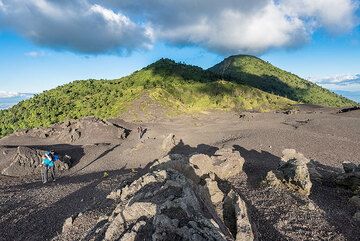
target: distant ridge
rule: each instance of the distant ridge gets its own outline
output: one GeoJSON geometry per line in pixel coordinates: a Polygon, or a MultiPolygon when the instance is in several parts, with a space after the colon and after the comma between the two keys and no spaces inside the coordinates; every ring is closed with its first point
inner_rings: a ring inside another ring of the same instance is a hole
{"type": "Polygon", "coordinates": [[[239,83],[248,85],[262,90],[271,93],[291,99],[299,102],[319,105],[331,107],[342,107],[356,105],[357,103],[321,87],[311,82],[301,78],[293,74],[280,69],[257,57],[248,55],[235,55],[227,58],[220,63],[210,68],[209,70],[218,74],[224,78],[233,80],[239,83]]]}

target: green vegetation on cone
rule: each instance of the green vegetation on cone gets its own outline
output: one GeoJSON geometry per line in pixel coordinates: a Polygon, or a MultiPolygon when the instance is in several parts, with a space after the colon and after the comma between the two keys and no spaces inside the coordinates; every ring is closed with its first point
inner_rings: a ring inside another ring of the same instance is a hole
{"type": "Polygon", "coordinates": [[[93,116],[104,119],[116,117],[125,111],[130,107],[132,102],[145,94],[165,107],[173,114],[185,113],[189,114],[207,110],[228,110],[235,109],[265,111],[277,109],[285,109],[296,102],[265,92],[250,86],[223,79],[217,74],[202,69],[198,67],[180,64],[168,59],[162,59],[126,77],[116,80],[90,80],[76,81],[39,94],[28,100],[23,101],[8,110],[0,111],[0,136],[5,136],[18,130],[39,127],[47,127],[53,124],[70,119],[76,119],[87,116],[93,116]]]}
{"type": "Polygon", "coordinates": [[[303,79],[293,74],[280,69],[263,60],[253,56],[243,55],[237,55],[225,59],[225,60],[209,69],[211,71],[218,74],[224,78],[233,80],[239,83],[254,87],[263,90],[263,91],[285,97],[298,102],[318,105],[330,107],[343,107],[357,105],[357,103],[321,87],[309,81],[303,79]]]}

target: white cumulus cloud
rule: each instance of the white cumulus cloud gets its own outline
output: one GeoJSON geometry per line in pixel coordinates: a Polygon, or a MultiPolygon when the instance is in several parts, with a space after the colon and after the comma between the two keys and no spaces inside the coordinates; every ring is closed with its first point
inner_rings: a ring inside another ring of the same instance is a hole
{"type": "Polygon", "coordinates": [[[332,32],[337,33],[347,31],[351,29],[356,25],[358,21],[355,15],[355,10],[359,7],[358,3],[352,0],[286,0],[282,0],[282,7],[284,11],[291,15],[296,16],[303,19],[308,18],[318,27],[322,26],[328,29],[332,32]]]}
{"type": "Polygon", "coordinates": [[[319,28],[324,28],[330,32],[339,34],[350,31],[359,24],[356,12],[359,7],[358,0],[221,0],[120,0],[64,0],[60,1],[50,0],[0,0],[0,27],[14,29],[34,42],[46,46],[86,53],[116,53],[120,51],[130,52],[136,49],[149,49],[157,40],[177,46],[191,45],[198,46],[216,53],[225,54],[233,54],[242,53],[259,54],[274,48],[288,48],[300,46],[311,40],[312,33],[319,28]]]}
{"type": "Polygon", "coordinates": [[[360,74],[356,74],[354,75],[341,75],[329,77],[321,78],[316,78],[318,79],[313,78],[312,80],[321,85],[327,88],[334,90],[351,91],[351,92],[360,91],[360,74]]]}
{"type": "Polygon", "coordinates": [[[17,92],[1,91],[0,92],[0,98],[8,98],[20,96],[21,94],[17,92]]]}
{"type": "Polygon", "coordinates": [[[338,33],[349,31],[357,25],[356,12],[358,5],[352,0],[224,0],[220,1],[216,0],[170,0],[166,1],[160,0],[124,0],[120,1],[108,0],[104,2],[113,8],[120,9],[131,16],[144,18],[152,24],[157,38],[175,45],[196,45],[215,52],[225,54],[247,53],[254,54],[262,53],[273,48],[283,48],[296,47],[308,42],[311,38],[312,33],[318,28],[325,28],[331,32],[338,33]]]}
{"type": "Polygon", "coordinates": [[[130,52],[135,49],[145,49],[150,47],[152,43],[151,30],[147,27],[140,24],[136,24],[120,12],[115,12],[100,5],[91,3],[85,0],[65,0],[61,1],[47,0],[2,0],[3,7],[0,11],[0,27],[13,29],[36,43],[43,46],[48,46],[53,48],[70,50],[71,51],[93,54],[111,52],[130,52]]]}

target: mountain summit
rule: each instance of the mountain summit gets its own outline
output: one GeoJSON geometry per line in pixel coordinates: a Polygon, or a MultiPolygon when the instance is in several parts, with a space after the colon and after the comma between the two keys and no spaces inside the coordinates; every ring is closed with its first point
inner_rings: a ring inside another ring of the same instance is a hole
{"type": "Polygon", "coordinates": [[[253,56],[245,55],[235,55],[227,58],[220,63],[210,68],[209,70],[220,75],[224,78],[233,80],[239,83],[251,86],[262,90],[271,93],[288,98],[295,101],[303,103],[332,107],[340,107],[352,105],[356,105],[357,103],[334,93],[300,77],[276,67],[261,59],[253,56]]]}
{"type": "Polygon", "coordinates": [[[217,74],[204,70],[199,67],[177,63],[169,59],[162,59],[126,77],[115,80],[86,80],[73,82],[42,93],[11,108],[0,112],[0,137],[20,129],[47,126],[70,119],[76,119],[87,116],[94,116],[105,119],[116,117],[124,113],[131,113],[138,119],[138,112],[145,116],[154,109],[149,102],[154,102],[164,110],[159,110],[156,114],[166,113],[172,115],[182,113],[189,114],[209,110],[229,110],[234,109],[264,111],[287,108],[296,102],[271,94],[250,86],[223,79],[217,74]],[[146,98],[140,104],[136,105],[137,101],[146,98]]]}
{"type": "Polygon", "coordinates": [[[114,80],[86,80],[76,81],[39,94],[28,100],[23,101],[8,110],[0,111],[0,136],[4,136],[18,130],[39,127],[47,127],[53,124],[71,119],[76,119],[88,116],[93,116],[104,119],[122,116],[132,119],[146,119],[179,114],[190,114],[210,110],[238,110],[265,111],[285,109],[296,103],[306,103],[337,107],[354,105],[356,103],[333,93],[299,77],[275,67],[264,61],[252,56],[231,56],[208,70],[204,70],[199,67],[178,63],[169,59],[162,59],[128,76],[114,80]]]}

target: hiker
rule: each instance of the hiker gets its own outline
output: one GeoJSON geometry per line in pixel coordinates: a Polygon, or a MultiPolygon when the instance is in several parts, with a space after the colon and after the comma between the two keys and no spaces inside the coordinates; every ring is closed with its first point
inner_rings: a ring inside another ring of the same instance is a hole
{"type": "Polygon", "coordinates": [[[50,170],[50,175],[53,181],[55,181],[55,173],[54,168],[55,170],[55,164],[51,156],[50,152],[48,152],[42,155],[42,166],[43,168],[41,174],[43,183],[47,183],[48,179],[48,174],[50,170]]]}

